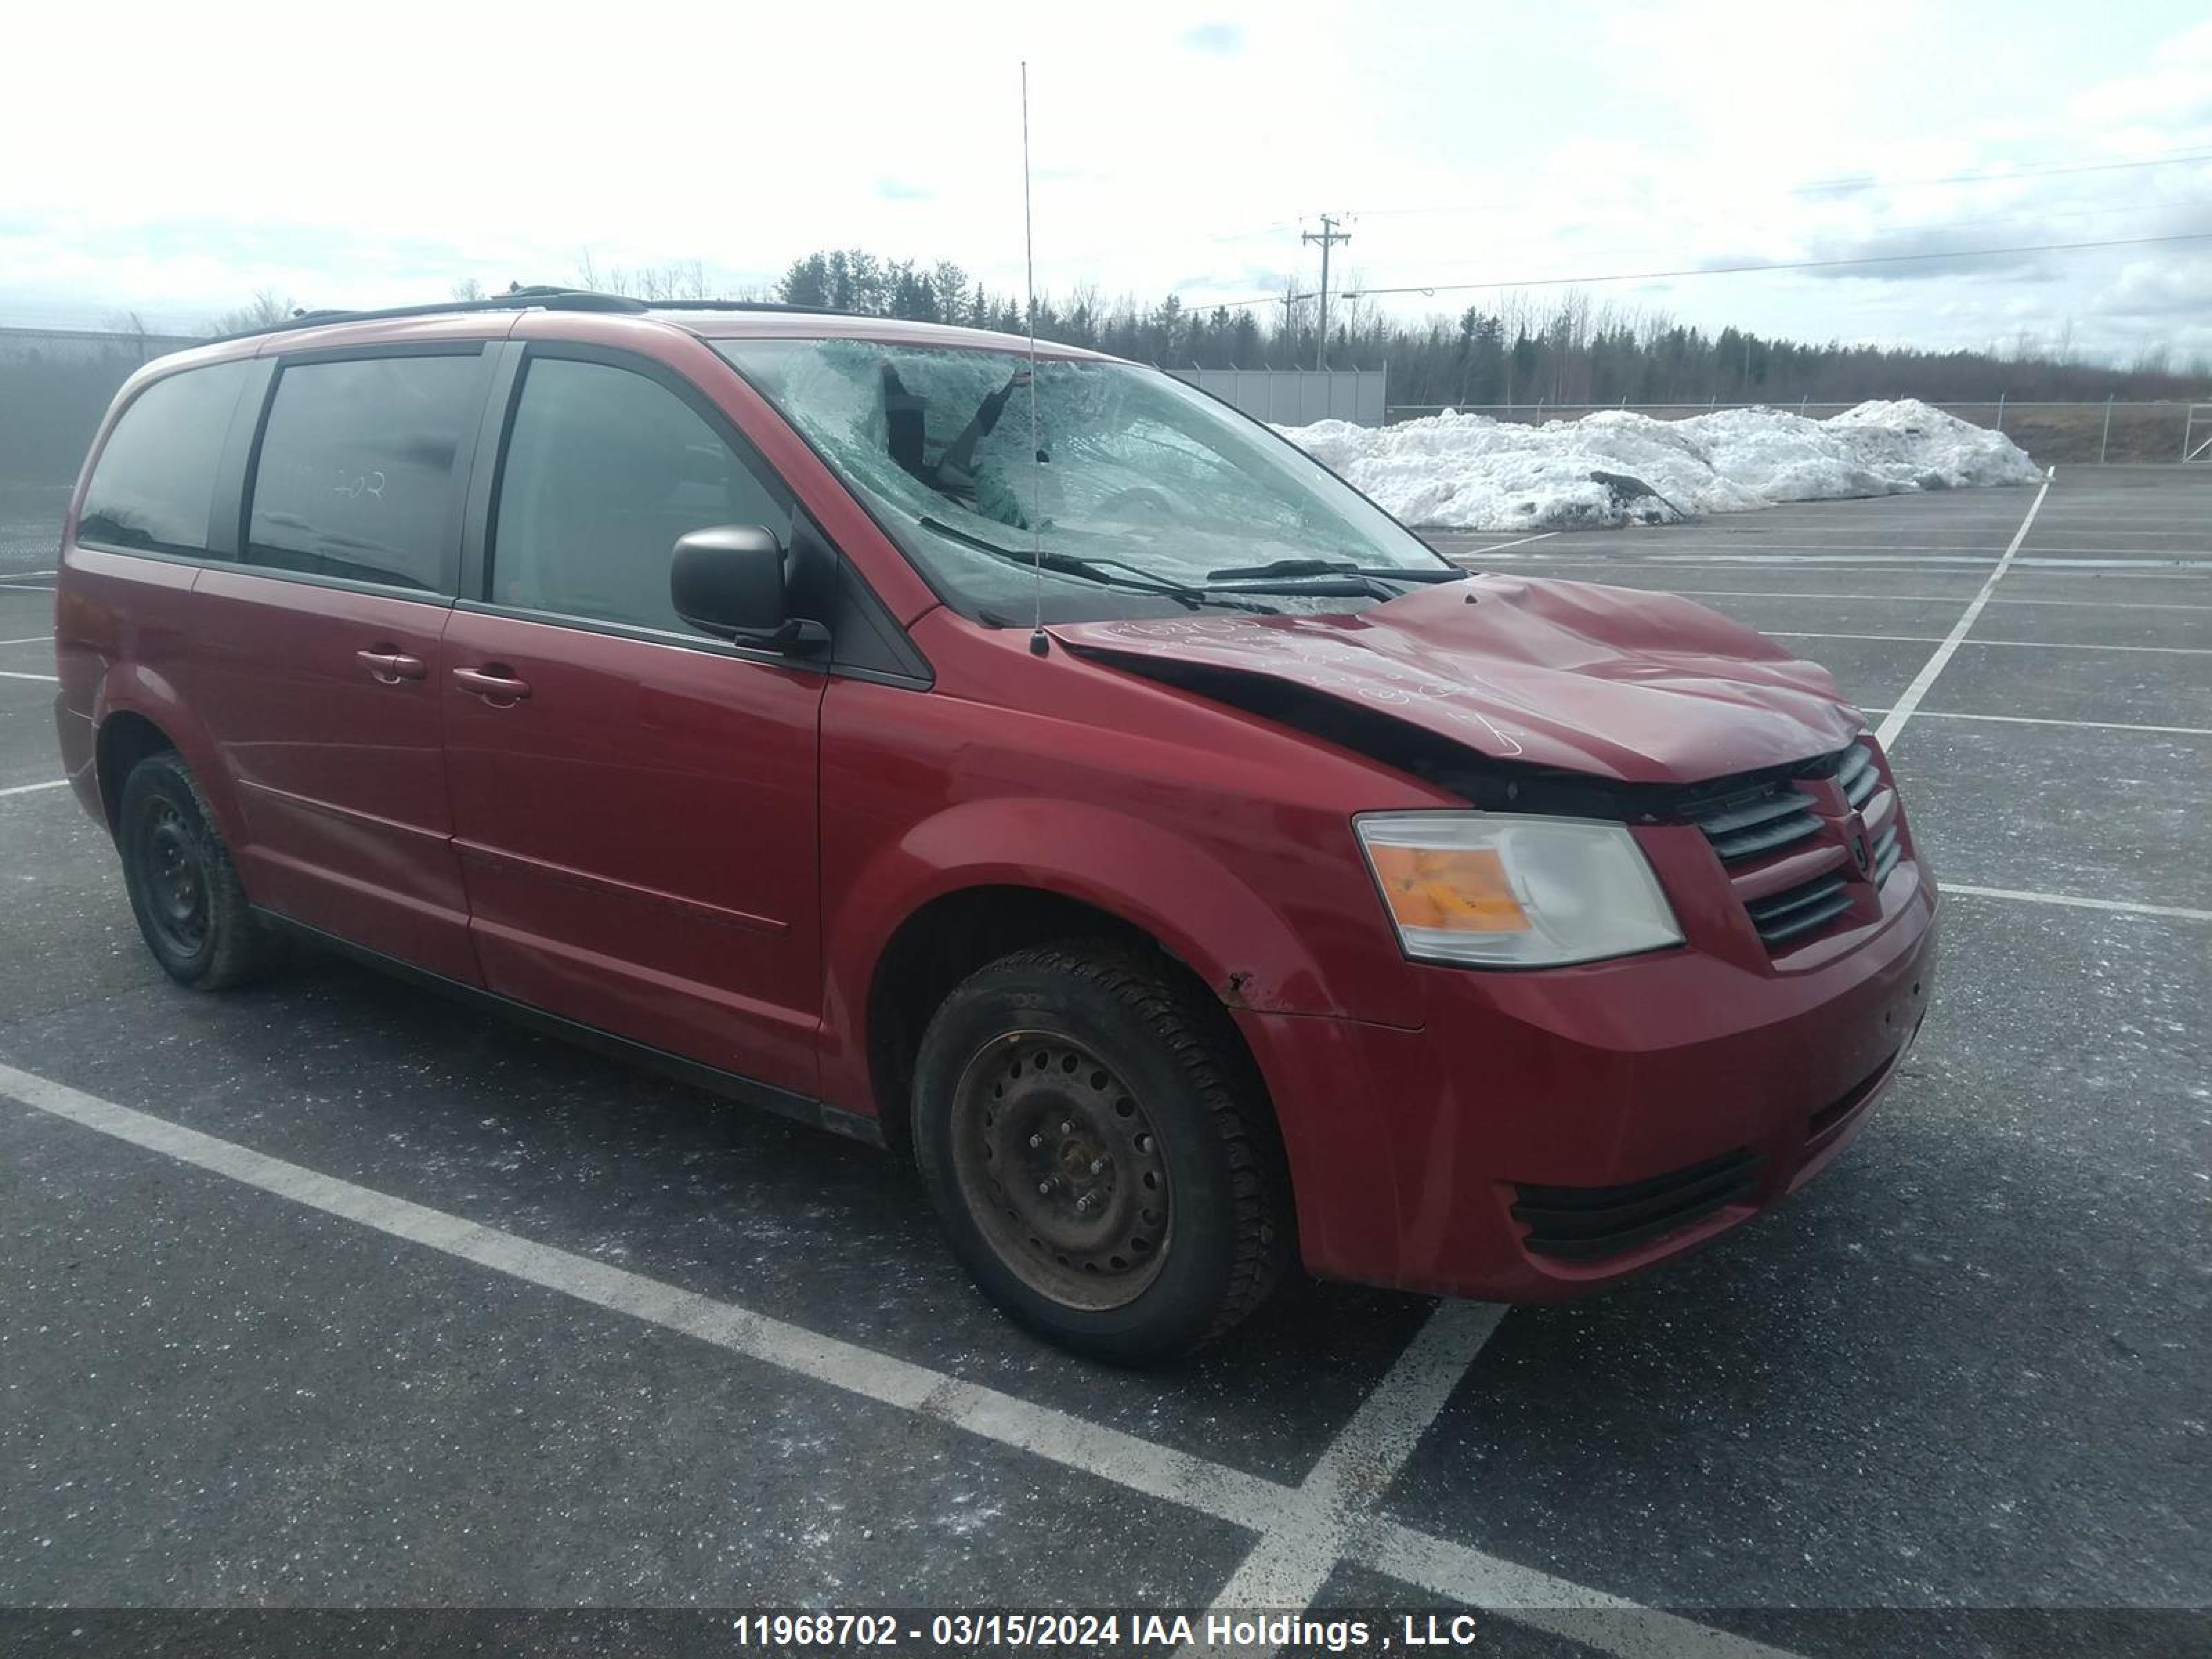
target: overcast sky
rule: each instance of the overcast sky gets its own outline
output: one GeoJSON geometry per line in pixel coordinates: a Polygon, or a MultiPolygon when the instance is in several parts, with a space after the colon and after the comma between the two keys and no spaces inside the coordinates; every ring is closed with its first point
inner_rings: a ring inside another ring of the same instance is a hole
{"type": "Polygon", "coordinates": [[[645,7],[76,5],[36,3],[9,21],[9,86],[0,118],[0,324],[91,325],[131,308],[157,328],[192,326],[269,289],[307,307],[442,300],[457,281],[574,282],[586,251],[599,269],[698,260],[723,290],[770,283],[795,256],[836,245],[963,264],[996,289],[1018,287],[1023,248],[1018,62],[1030,59],[1039,286],[1216,302],[1313,286],[1318,259],[1297,238],[1323,211],[1349,216],[1332,286],[1433,288],[1387,302],[1415,316],[1496,298],[1447,285],[2200,234],[2197,242],[1806,271],[1592,284],[1592,300],[1774,333],[1941,346],[2059,336],[2100,356],[2212,355],[2212,8],[2200,3],[1740,3],[1339,4],[762,6],[663,0],[645,7]]]}

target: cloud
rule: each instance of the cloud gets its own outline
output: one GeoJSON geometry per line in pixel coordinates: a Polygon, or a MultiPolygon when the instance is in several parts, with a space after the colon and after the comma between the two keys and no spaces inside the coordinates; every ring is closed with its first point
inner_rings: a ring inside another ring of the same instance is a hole
{"type": "Polygon", "coordinates": [[[2212,22],[2205,22],[2173,38],[2158,52],[2156,65],[2145,74],[2112,80],[2087,88],[2069,100],[2069,109],[2076,118],[2095,125],[2123,128],[2139,125],[2165,133],[2165,148],[2198,143],[2212,130],[2212,22]]]}
{"type": "Polygon", "coordinates": [[[2185,316],[2201,318],[2212,313],[2212,258],[2200,257],[2185,260],[2140,260],[2129,263],[2097,302],[2097,310],[2110,316],[2151,319],[2185,316]]]}
{"type": "Polygon", "coordinates": [[[1244,46],[1245,31],[1242,24],[1223,21],[1207,21],[1188,29],[1181,37],[1181,43],[1191,51],[1220,56],[1232,56],[1241,52],[1244,46]]]}
{"type": "MultiPolygon", "coordinates": [[[[88,321],[125,306],[195,321],[272,287],[310,305],[440,301],[457,281],[574,281],[586,248],[599,272],[701,264],[726,291],[760,286],[813,249],[860,246],[893,258],[955,259],[997,293],[1018,292],[1025,268],[1018,63],[1029,64],[1037,285],[1197,305],[1315,287],[1320,255],[1297,234],[1321,209],[1358,214],[1330,270],[1337,289],[1425,288],[1372,304],[1408,319],[1509,302],[1510,290],[1450,291],[1449,284],[1914,251],[1946,257],[1830,272],[1877,280],[1811,282],[1812,271],[1593,285],[1593,301],[1775,334],[1979,340],[1994,310],[2021,295],[2119,350],[2191,325],[2176,312],[2095,325],[2095,307],[2131,264],[2187,260],[2207,245],[2046,255],[2049,270],[1956,250],[2212,228],[2212,165],[2058,171],[2168,156],[2212,135],[2182,120],[2212,83],[2201,0],[2106,8],[2093,30],[2063,13],[2010,6],[1996,27],[1978,9],[1870,0],[1844,14],[1741,0],[1650,0],[1632,8],[1526,7],[1514,16],[1515,73],[1481,79],[1481,120],[1467,119],[1470,65],[1498,61],[1495,9],[1429,0],[1361,9],[1241,0],[1126,0],[1103,30],[1094,15],[1012,0],[970,0],[959,30],[914,7],[870,15],[870,52],[852,55],[845,13],[665,0],[666,22],[710,55],[840,64],[833,109],[806,77],[762,76],[748,86],[747,130],[793,136],[777,167],[732,165],[728,110],[656,91],[666,33],[515,32],[503,13],[434,0],[387,0],[383,29],[334,33],[283,0],[232,0],[219,40],[160,0],[116,0],[109,7],[32,7],[10,41],[24,62],[95,63],[107,106],[169,106],[180,76],[254,84],[254,99],[202,100],[164,124],[159,145],[120,125],[83,125],[80,80],[22,76],[0,106],[0,154],[39,155],[0,179],[0,321],[88,321]],[[496,190],[449,162],[520,133],[550,134],[559,165],[501,173],[496,190]],[[343,39],[343,72],[299,77],[293,60],[343,39]],[[488,82],[477,67],[489,52],[514,71],[488,82]],[[1950,183],[1954,175],[2018,170],[2018,179],[1950,183]],[[448,49],[425,59],[419,42],[432,27],[448,49]],[[406,88],[408,119],[391,119],[393,88],[406,88]],[[1948,321],[1941,303],[1957,293],[1973,303],[1948,321]],[[1327,87],[1322,106],[1286,87],[1327,87]]],[[[2112,300],[2128,308],[2160,302],[2143,276],[2112,300]]]]}

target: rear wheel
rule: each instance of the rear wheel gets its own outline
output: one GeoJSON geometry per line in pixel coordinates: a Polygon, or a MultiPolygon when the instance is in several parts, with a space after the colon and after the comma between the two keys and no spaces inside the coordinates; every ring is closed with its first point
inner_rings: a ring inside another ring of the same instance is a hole
{"type": "Polygon", "coordinates": [[[954,1248],[988,1297],[1019,1321],[1065,1346],[1127,1364],[1172,1356],[1218,1337],[1259,1305],[1279,1277],[1290,1253],[1286,1182],[1272,1117],[1251,1066],[1224,1013],[1156,957],[1104,943],[1028,949],[991,963],[957,988],[930,1023],[917,1060],[914,1116],[917,1160],[954,1248]]]}
{"type": "Polygon", "coordinates": [[[201,989],[224,989],[247,983],[267,970],[280,952],[277,939],[252,914],[215,820],[187,768],[173,752],[163,751],[141,760],[125,780],[118,836],[127,890],[143,936],[161,967],[179,983],[201,989]]]}

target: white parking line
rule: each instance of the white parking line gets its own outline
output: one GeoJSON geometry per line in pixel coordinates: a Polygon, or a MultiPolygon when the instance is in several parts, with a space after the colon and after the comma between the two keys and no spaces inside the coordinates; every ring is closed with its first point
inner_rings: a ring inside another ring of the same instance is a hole
{"type": "MultiPolygon", "coordinates": [[[[2212,648],[2094,642],[2054,641],[1979,638],[1963,641],[1962,644],[1978,647],[1992,647],[2212,655],[2212,648]]],[[[1778,637],[1928,643],[1943,643],[1947,636],[1903,635],[1874,633],[1821,632],[1763,628],[1758,631],[1778,637]]]]}
{"type": "Polygon", "coordinates": [[[16,646],[35,644],[52,644],[54,636],[51,634],[0,641],[0,646],[16,646]]]}
{"type": "Polygon", "coordinates": [[[64,788],[68,781],[65,778],[28,784],[0,787],[0,798],[21,795],[64,788]]]}
{"type": "MultiPolygon", "coordinates": [[[[1303,1608],[1311,1604],[1345,1553],[1353,1524],[1370,1516],[1507,1310],[1495,1304],[1447,1301],[1438,1306],[1389,1372],[1328,1447],[1298,1489],[1299,1504],[1261,1535],[1213,1601],[1215,1613],[1257,1608],[1303,1608]]],[[[1184,1651],[1228,1652],[1229,1649],[1194,1644],[1184,1651]]]]}
{"type": "MultiPolygon", "coordinates": [[[[655,1279],[295,1164],[2,1064],[0,1097],[311,1209],[926,1419],[1262,1534],[1301,1528],[1325,1532],[1334,1524],[1326,1506],[1291,1486],[655,1279]]],[[[1351,1557],[1442,1595],[1459,1595],[1456,1585],[1497,1598],[1490,1604],[1550,1610],[1528,1616],[1564,1622],[1573,1610],[1599,1610],[1580,1639],[1628,1659],[1655,1653],[1711,1652],[1741,1659],[1772,1659],[1776,1650],[1395,1523],[1363,1528],[1356,1518],[1341,1544],[1351,1557]]],[[[1468,1305],[1465,1313],[1431,1319],[1401,1366],[1340,1439],[1389,1456],[1425,1426],[1450,1362],[1487,1334],[1481,1307],[1468,1305]]],[[[1355,1487],[1358,1471],[1346,1468],[1330,1491],[1355,1487]]]]}
{"type": "MultiPolygon", "coordinates": [[[[1543,569],[1571,580],[1595,580],[1613,579],[1583,573],[1597,572],[1662,576],[1685,570],[1739,572],[1755,561],[1652,563],[1640,559],[1570,559],[1557,555],[1543,569]]],[[[1956,575],[1965,579],[1978,576],[1995,561],[1984,557],[1951,569],[1950,562],[1861,561],[1847,566],[1815,560],[1790,560],[1790,567],[1808,572],[1833,570],[1838,576],[1896,573],[1925,576],[1956,575]]],[[[2100,568],[2105,562],[2086,562],[2092,568],[2075,564],[2063,569],[2039,569],[2036,574],[2045,580],[2212,582],[2212,562],[2200,571],[2115,569],[2100,568]]],[[[2024,568],[2036,562],[2024,558],[2015,563],[2024,568]]]]}
{"type": "Polygon", "coordinates": [[[2051,487],[2055,468],[2039,489],[2001,560],[1948,635],[1885,717],[1875,735],[1885,751],[1890,748],[1989,601],[1992,592],[2018,553],[2051,487]]]}
{"type": "Polygon", "coordinates": [[[0,678],[5,678],[55,684],[58,683],[57,676],[12,671],[0,671],[0,678]]]}
{"type": "MultiPolygon", "coordinates": [[[[1571,550],[1515,556],[1528,563],[1616,564],[1625,568],[1731,568],[1745,567],[1833,568],[1888,568],[1944,574],[1963,574],[2000,562],[1996,556],[1935,552],[1925,557],[1900,557],[1897,550],[1882,552],[1767,552],[1730,554],[1701,552],[1687,556],[1661,552],[1612,555],[1583,554],[1571,550]]],[[[2154,558],[2065,557],[2040,553],[2014,561],[2021,568],[2118,574],[2147,572],[2166,574],[2212,574],[2212,556],[2154,558]]]]}
{"type": "Polygon", "coordinates": [[[1641,1659],[1778,1659],[1778,1650],[1731,1633],[1652,1611],[1635,1603],[1606,1596],[1568,1608],[1558,1601],[1555,1581],[1398,1523],[1381,1523],[1354,1541],[1351,1557],[1376,1570],[1453,1601],[1505,1613],[1512,1621],[1560,1634],[1578,1645],[1641,1659]]]}
{"type": "MultiPolygon", "coordinates": [[[[1975,548],[2008,531],[2017,521],[2010,514],[1984,525],[1936,533],[1955,536],[1955,543],[1919,539],[1920,526],[1911,527],[1911,539],[1881,532],[1830,535],[1806,527],[1762,524],[1740,533],[1706,537],[1643,532],[1636,529],[1553,532],[1570,545],[1549,551],[1558,556],[1601,550],[1633,555],[1667,551],[1702,554],[1771,552],[1832,556],[1856,553],[1916,553],[1953,558],[1972,556],[1975,548]]],[[[2212,558],[2204,524],[2197,525],[2191,544],[2178,547],[2136,548],[2131,553],[2106,539],[2109,532],[2100,526],[2080,544],[2065,539],[2069,532],[2046,526],[2051,551],[2062,554],[2212,558]]],[[[2175,532],[2148,532],[2172,540],[2175,532]]],[[[1428,533],[1448,538],[1453,532],[1432,531],[1428,533]]]]}
{"type": "Polygon", "coordinates": [[[2201,921],[2212,921],[2212,910],[2125,901],[2112,901],[2076,896],[1987,887],[1943,881],[1938,884],[1942,894],[2007,900],[2054,906],[2087,908],[2108,912],[2138,914],[2201,921]]]}
{"type": "Polygon", "coordinates": [[[1886,634],[1821,632],[1761,628],[1759,632],[1781,638],[1845,640],[1939,644],[1943,643],[1947,636],[1896,635],[1886,634]]]}
{"type": "MultiPolygon", "coordinates": [[[[1684,597],[1733,597],[1762,599],[1953,604],[1962,596],[1909,593],[1862,593],[1768,590],[1705,590],[1671,588],[1663,590],[1684,597]]],[[[2212,611],[2212,605],[2142,601],[2116,601],[2096,599],[2054,599],[1996,597],[1990,599],[1991,605],[2036,605],[2107,610],[2196,611],[2212,611]]]]}
{"type": "Polygon", "coordinates": [[[1456,550],[1471,555],[1489,553],[1551,538],[1565,532],[1553,531],[1521,537],[1516,539],[1498,543],[1464,547],[1456,550]]]}
{"type": "MultiPolygon", "coordinates": [[[[1927,710],[1918,710],[1914,717],[1920,720],[1952,720],[2076,728],[2081,729],[2192,736],[2212,736],[2212,728],[2042,717],[2035,717],[1927,710]]],[[[1887,710],[1869,708],[1861,709],[1863,714],[1884,714],[1887,710]]]]}
{"type": "MultiPolygon", "coordinates": [[[[2002,562],[1987,556],[1943,555],[1926,559],[1898,560],[1891,554],[1788,556],[1761,555],[1731,556],[1726,562],[1737,564],[1839,565],[1895,565],[1915,569],[1958,567],[1963,569],[1986,567],[2002,562]]],[[[2020,567],[2117,573],[2136,571],[2212,572],[2212,556],[2151,558],[2119,558],[2055,556],[2047,552],[2014,560],[2020,567]]],[[[1674,562],[1673,555],[1651,555],[1652,563],[1674,562]]]]}

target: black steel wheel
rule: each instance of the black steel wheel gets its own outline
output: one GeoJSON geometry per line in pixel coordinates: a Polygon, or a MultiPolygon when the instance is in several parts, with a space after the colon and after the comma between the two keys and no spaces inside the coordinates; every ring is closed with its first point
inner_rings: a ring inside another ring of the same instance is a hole
{"type": "Polygon", "coordinates": [[[180,958],[195,957],[206,949],[209,932],[208,855],[199,825],[187,819],[173,802],[158,794],[149,796],[144,804],[145,821],[133,843],[136,873],[148,897],[148,920],[167,954],[180,958]]]}
{"type": "Polygon", "coordinates": [[[196,988],[221,989],[244,984],[265,971],[279,953],[278,942],[251,909],[214,817],[185,764],[174,752],[164,751],[143,759],[125,779],[118,816],[118,837],[126,888],[143,936],[158,963],[173,979],[196,988]]]}
{"type": "Polygon", "coordinates": [[[1288,1182],[1276,1127],[1255,1067],[1226,1014],[1188,974],[1155,951],[1098,940],[1017,951],[979,970],[954,990],[930,1020],[916,1060],[912,1116],[916,1160],[953,1249],[988,1297],[1016,1319],[1066,1347],[1125,1364],[1173,1357],[1221,1336],[1263,1301],[1293,1255],[1288,1182]]]}
{"type": "Polygon", "coordinates": [[[1073,1309],[1102,1310],[1135,1301],[1157,1278],[1172,1241],[1173,1184],[1160,1139],[1132,1088],[1080,1041],[1063,1032],[1013,1031],[987,1042],[965,1066],[952,1101],[952,1158],[963,1200],[997,1255],[1034,1290],[1073,1309]]]}

